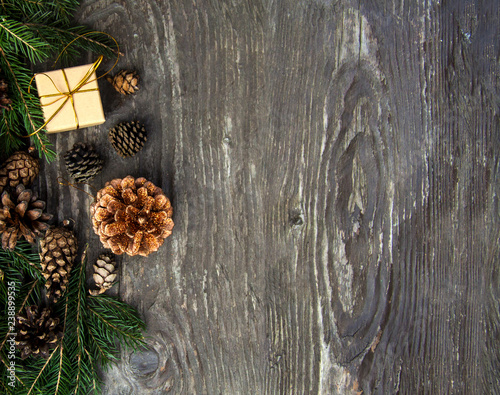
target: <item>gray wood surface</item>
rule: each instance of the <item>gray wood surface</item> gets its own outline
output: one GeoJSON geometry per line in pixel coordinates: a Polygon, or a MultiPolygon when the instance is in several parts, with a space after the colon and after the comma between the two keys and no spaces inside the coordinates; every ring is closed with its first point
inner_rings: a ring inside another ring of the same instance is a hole
{"type": "MultiPolygon", "coordinates": [[[[147,322],[150,350],[137,354],[124,353],[121,364],[104,374],[106,394],[481,394],[500,393],[499,160],[500,9],[497,1],[446,0],[204,0],[83,0],[78,21],[115,36],[124,54],[117,67],[137,69],[141,76],[141,92],[131,97],[120,97],[105,80],[100,84],[107,121],[102,126],[50,136],[58,152],[64,154],[77,140],[95,144],[107,164],[92,184],[97,189],[115,177],[144,176],[163,188],[173,202],[175,229],[158,252],[146,258],[121,256],[120,284],[114,292],[137,308],[147,322]],[[144,149],[133,159],[120,159],[107,141],[107,130],[120,121],[144,121],[150,135],[144,149]]],[[[81,244],[91,242],[90,261],[103,251],[90,227],[88,195],[57,183],[56,177],[67,175],[61,155],[58,161],[45,167],[40,186],[58,220],[73,217],[81,244]]]]}

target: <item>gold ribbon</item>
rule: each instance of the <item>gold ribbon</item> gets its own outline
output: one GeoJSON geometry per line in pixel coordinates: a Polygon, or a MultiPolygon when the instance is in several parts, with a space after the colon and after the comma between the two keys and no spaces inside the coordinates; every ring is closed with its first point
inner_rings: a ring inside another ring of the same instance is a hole
{"type": "MultiPolygon", "coordinates": [[[[30,137],[40,132],[59,113],[69,101],[71,104],[75,118],[76,129],[79,129],[79,122],[74,101],[74,94],[95,91],[99,91],[98,87],[95,88],[81,89],[86,85],[92,82],[96,81],[112,71],[118,62],[120,57],[119,46],[116,40],[109,34],[102,32],[97,32],[100,33],[108,36],[116,43],[118,56],[113,66],[104,74],[94,79],[90,79],[103,60],[103,55],[100,55],[96,61],[91,66],[84,76],[72,90],[70,87],[65,70],[66,69],[61,69],[67,88],[67,92],[61,92],[50,76],[44,73],[39,73],[36,75],[42,75],[49,78],[58,93],[49,94],[40,96],[40,100],[42,98],[55,97],[56,99],[48,103],[41,104],[42,107],[51,105],[61,100],[64,100],[54,113],[45,121],[43,125],[27,136],[30,137]]],[[[55,65],[66,49],[76,40],[88,34],[95,33],[95,32],[88,32],[74,39],[61,51],[54,64],[55,65]]],[[[34,75],[29,82],[28,93],[30,93],[32,83],[35,77],[34,75]]]]}

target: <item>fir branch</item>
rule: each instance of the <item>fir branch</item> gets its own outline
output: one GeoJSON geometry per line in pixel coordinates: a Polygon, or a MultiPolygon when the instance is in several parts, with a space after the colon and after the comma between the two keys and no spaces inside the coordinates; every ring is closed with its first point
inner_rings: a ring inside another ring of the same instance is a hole
{"type": "Polygon", "coordinates": [[[70,23],[72,16],[79,4],[79,1],[75,0],[40,0],[36,1],[32,0],[2,0],[0,4],[2,13],[19,19],[31,21],[44,21],[48,22],[53,21],[57,21],[61,24],[65,25],[70,23]]]}
{"type": "MultiPolygon", "coordinates": [[[[0,354],[0,359],[3,364],[5,365],[6,369],[10,368],[9,367],[8,363],[5,361],[3,356],[1,355],[0,354]]],[[[15,373],[14,377],[18,380],[20,384],[24,386],[25,385],[21,379],[19,377],[17,373],[15,373]]],[[[0,383],[2,383],[1,381],[0,383]]]]}
{"type": "Polygon", "coordinates": [[[43,40],[24,24],[17,21],[8,19],[4,17],[0,19],[0,41],[5,50],[26,56],[32,63],[40,62],[45,60],[51,55],[51,49],[48,43],[43,40]]]}
{"type": "Polygon", "coordinates": [[[56,394],[58,393],[59,387],[61,380],[62,369],[63,359],[64,344],[63,342],[65,334],[66,324],[67,312],[68,308],[68,304],[66,303],[65,307],[65,311],[63,327],[63,335],[61,340],[60,355],[60,361],[59,370],[57,378],[57,383],[55,393],[56,394]]]}
{"type": "Polygon", "coordinates": [[[32,130],[36,130],[35,122],[33,121],[28,103],[24,96],[25,96],[24,92],[19,83],[15,73],[11,64],[12,60],[9,59],[1,46],[0,49],[0,54],[3,59],[5,64],[6,64],[10,74],[10,79],[14,81],[15,86],[23,104],[32,129],[32,130]]]}
{"type": "MultiPolygon", "coordinates": [[[[86,287],[85,267],[87,263],[86,248],[78,265],[72,269],[68,291],[59,302],[53,306],[56,314],[63,319],[63,336],[47,360],[31,357],[16,363],[16,379],[19,384],[15,390],[15,394],[87,394],[93,391],[98,394],[101,382],[98,372],[98,367],[106,368],[110,363],[119,361],[120,346],[133,349],[137,349],[145,345],[142,332],[146,326],[134,308],[119,300],[107,295],[89,296],[86,287]]],[[[39,258],[27,242],[19,242],[13,252],[0,249],[0,268],[6,278],[16,278],[16,293],[21,304],[15,308],[18,313],[29,303],[38,304],[41,299],[40,290],[44,280],[41,275],[39,258]]],[[[0,375],[8,368],[6,356],[3,352],[9,332],[9,327],[0,320],[0,334],[5,338],[0,347],[0,375]]],[[[6,296],[2,289],[3,282],[0,282],[0,299],[6,296]]],[[[0,391],[7,386],[0,381],[0,391]]],[[[12,393],[9,389],[3,393],[12,393]]]]}
{"type": "MultiPolygon", "coordinates": [[[[81,306],[85,301],[84,297],[82,301],[82,290],[84,283],[85,276],[83,271],[85,267],[84,262],[86,262],[86,258],[87,246],[83,253],[79,271],[77,288],[78,290],[77,298],[76,321],[76,328],[77,350],[78,365],[77,376],[77,388],[79,387],[80,382],[79,382],[81,371],[82,353],[84,349],[82,345],[81,336],[82,325],[81,324],[81,315],[82,311],[81,306]]],[[[77,393],[77,389],[75,388],[75,393],[77,393]]]]}
{"type": "Polygon", "coordinates": [[[70,57],[81,55],[81,51],[88,51],[108,57],[113,57],[123,55],[115,48],[116,44],[107,34],[95,31],[92,31],[85,27],[79,26],[68,28],[62,28],[39,23],[27,23],[26,26],[34,30],[42,37],[54,47],[54,54],[58,54],[66,47],[68,43],[73,42],[70,46],[66,48],[64,55],[70,54],[70,57]]]}
{"type": "Polygon", "coordinates": [[[131,327],[127,325],[122,325],[124,321],[114,319],[114,317],[107,319],[92,308],[89,308],[88,311],[94,314],[99,320],[127,342],[132,342],[137,341],[138,344],[143,344],[142,339],[143,341],[143,336],[135,333],[131,333],[127,330],[131,327]]]}
{"type": "Polygon", "coordinates": [[[35,288],[38,284],[38,281],[36,280],[32,282],[34,283],[33,284],[30,289],[28,293],[24,299],[20,307],[17,312],[18,315],[24,307],[29,297],[35,288]]]}
{"type": "Polygon", "coordinates": [[[11,126],[14,122],[9,122],[4,111],[3,119],[0,135],[4,140],[2,144],[4,148],[5,154],[9,155],[15,151],[19,149],[22,144],[20,140],[20,136],[15,136],[16,132],[11,126]]]}
{"type": "MultiPolygon", "coordinates": [[[[93,388],[92,388],[95,392],[97,389],[97,383],[95,379],[95,378],[97,375],[95,374],[92,379],[93,388]]],[[[95,366],[95,362],[87,349],[84,350],[87,355],[89,359],[92,362],[92,366],[95,366]]],[[[76,389],[75,392],[76,394],[76,389]]]]}
{"type": "Polygon", "coordinates": [[[27,394],[27,395],[31,394],[32,391],[35,385],[38,381],[40,378],[40,377],[49,363],[52,358],[55,354],[58,349],[59,349],[60,345],[58,345],[52,352],[49,357],[46,361],[42,368],[39,372],[37,376],[33,382],[27,394]]]}
{"type": "MultiPolygon", "coordinates": [[[[20,308],[18,309],[16,314],[19,314],[23,308],[31,293],[34,289],[38,282],[33,280],[33,284],[30,289],[27,295],[23,301],[20,308]]],[[[1,344],[0,345],[0,350],[2,350],[7,340],[7,339],[11,332],[9,328],[1,344]]],[[[22,380],[18,375],[16,371],[15,377],[24,387],[24,383],[22,380]]],[[[4,359],[0,354],[0,359],[3,364],[8,368],[8,364],[7,363],[4,359]]],[[[4,305],[7,306],[7,304],[4,305]]]]}
{"type": "Polygon", "coordinates": [[[111,344],[110,343],[106,344],[98,333],[95,329],[96,325],[92,325],[89,329],[88,333],[93,342],[92,346],[97,347],[98,351],[97,357],[100,358],[101,366],[105,368],[109,362],[114,361],[118,361],[117,355],[117,350],[114,348],[110,348],[111,344]]]}
{"type": "Polygon", "coordinates": [[[7,254],[11,256],[13,264],[13,266],[24,272],[28,273],[29,277],[30,277],[38,281],[42,281],[44,280],[41,269],[40,258],[37,253],[31,253],[31,246],[28,242],[24,241],[18,241],[15,250],[11,252],[7,250],[7,254]]]}
{"type": "MultiPolygon", "coordinates": [[[[41,121],[42,117],[39,103],[35,97],[27,93],[29,83],[20,79],[23,75],[27,76],[29,72],[17,74],[14,70],[24,70],[23,66],[19,64],[18,60],[10,54],[7,54],[1,46],[0,49],[0,62],[8,76],[9,81],[14,84],[20,108],[18,110],[24,115],[23,120],[24,126],[26,130],[35,131],[42,125],[41,121]]],[[[35,145],[41,153],[45,156],[46,160],[50,162],[55,156],[54,152],[48,148],[47,140],[43,138],[45,134],[41,131],[34,134],[35,145]]],[[[4,117],[6,116],[4,111],[4,117]]]]}
{"type": "Polygon", "coordinates": [[[71,313],[68,319],[71,319],[71,327],[69,331],[67,329],[66,346],[72,347],[72,361],[77,360],[76,370],[72,375],[77,378],[72,383],[72,393],[88,393],[90,387],[99,388],[99,378],[96,366],[99,356],[92,352],[95,358],[91,358],[87,349],[91,340],[86,323],[87,305],[87,301],[85,285],[85,271],[87,246],[84,251],[78,267],[74,268],[72,277],[69,286],[70,291],[67,296],[67,303],[71,313]]]}

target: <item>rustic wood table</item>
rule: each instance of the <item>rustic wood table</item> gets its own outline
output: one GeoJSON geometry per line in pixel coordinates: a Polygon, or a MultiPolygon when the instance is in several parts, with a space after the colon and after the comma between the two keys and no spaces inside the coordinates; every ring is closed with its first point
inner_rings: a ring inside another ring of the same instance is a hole
{"type": "MultiPolygon", "coordinates": [[[[83,0],[78,21],[115,36],[124,52],[117,68],[137,69],[141,77],[141,90],[133,96],[121,96],[104,80],[100,85],[107,122],[101,126],[50,136],[56,150],[62,154],[79,141],[93,144],[106,161],[105,170],[91,183],[96,189],[116,177],[143,176],[162,187],[173,203],[175,229],[158,252],[146,257],[120,257],[120,284],[112,291],[137,308],[147,323],[148,349],[140,353],[123,353],[121,363],[104,374],[105,394],[487,394],[500,392],[499,146],[500,8],[496,0],[443,0],[83,0]],[[142,120],[150,134],[144,149],[131,159],[120,159],[107,140],[107,131],[120,121],[142,120]]],[[[103,251],[88,219],[91,199],[81,191],[57,184],[56,177],[67,175],[62,157],[44,168],[41,190],[58,219],[73,218],[81,243],[90,242],[89,261],[103,251]]]]}

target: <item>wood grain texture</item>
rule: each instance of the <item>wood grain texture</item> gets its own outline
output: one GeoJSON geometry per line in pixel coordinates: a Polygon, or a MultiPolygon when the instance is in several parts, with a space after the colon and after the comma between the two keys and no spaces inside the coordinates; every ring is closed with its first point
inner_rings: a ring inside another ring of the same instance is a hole
{"type": "MultiPolygon", "coordinates": [[[[138,69],[142,79],[139,94],[122,98],[103,81],[101,88],[107,122],[102,126],[51,136],[58,152],[65,153],[77,140],[95,144],[108,163],[93,184],[98,189],[114,177],[143,176],[161,186],[173,202],[175,229],[158,252],[146,258],[121,257],[120,296],[138,308],[148,325],[149,350],[138,354],[124,353],[121,364],[104,374],[106,394],[285,394],[500,393],[500,335],[499,205],[499,63],[500,9],[495,1],[452,1],[206,0],[135,1],[83,0],[78,21],[114,35],[124,54],[118,67],[138,69]],[[120,121],[140,119],[150,132],[145,148],[133,159],[120,159],[106,140],[107,130],[120,121]]],[[[89,196],[56,183],[56,177],[66,175],[62,158],[46,167],[39,187],[59,219],[73,217],[80,240],[91,242],[90,261],[102,251],[89,221],[89,196]]]]}

